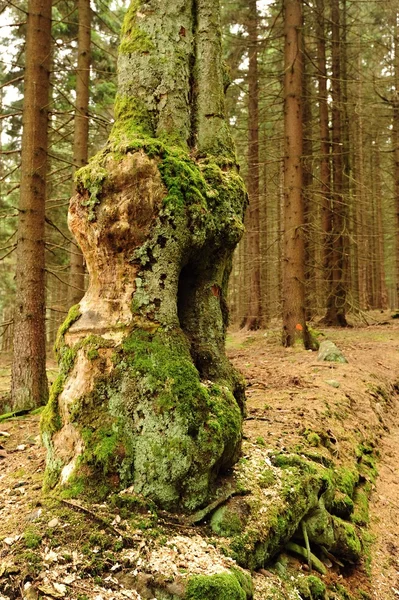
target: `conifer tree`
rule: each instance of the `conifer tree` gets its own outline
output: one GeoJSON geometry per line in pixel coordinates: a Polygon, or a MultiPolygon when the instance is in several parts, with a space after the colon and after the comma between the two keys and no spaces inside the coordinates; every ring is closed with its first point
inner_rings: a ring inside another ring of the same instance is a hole
{"type": "Polygon", "coordinates": [[[39,406],[47,400],[48,394],[46,370],[45,317],[45,265],[44,240],[48,128],[49,72],[51,49],[51,0],[30,0],[28,4],[24,92],[21,180],[17,240],[16,296],[14,316],[14,335],[11,400],[14,409],[24,409],[39,406]]]}

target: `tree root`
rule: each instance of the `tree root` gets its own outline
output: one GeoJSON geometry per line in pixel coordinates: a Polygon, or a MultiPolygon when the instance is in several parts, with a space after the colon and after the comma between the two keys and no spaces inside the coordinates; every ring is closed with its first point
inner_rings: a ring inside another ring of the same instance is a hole
{"type": "Polygon", "coordinates": [[[324,576],[327,572],[327,570],[323,563],[309,550],[309,555],[307,549],[293,542],[288,542],[286,545],[286,549],[303,557],[304,558],[309,560],[309,556],[314,569],[324,576]]]}

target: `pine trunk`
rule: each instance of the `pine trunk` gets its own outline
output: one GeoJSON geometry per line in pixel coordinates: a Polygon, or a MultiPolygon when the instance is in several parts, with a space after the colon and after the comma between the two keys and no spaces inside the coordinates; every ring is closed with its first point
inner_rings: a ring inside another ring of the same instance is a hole
{"type": "Polygon", "coordinates": [[[73,307],[59,334],[58,349],[61,370],[42,420],[43,437],[48,449],[46,487],[68,488],[68,494],[100,498],[129,486],[168,509],[194,509],[207,501],[219,472],[232,466],[239,456],[244,395],[243,381],[226,359],[224,347],[227,322],[227,287],[233,251],[242,234],[246,193],[235,163],[235,154],[224,113],[224,74],[222,65],[219,3],[212,0],[198,0],[193,6],[184,0],[141,2],[133,1],[125,18],[119,52],[119,81],[115,124],[106,147],[77,174],[77,193],[70,203],[69,224],[85,255],[90,281],[89,288],[78,306],[73,307]]]}
{"type": "Polygon", "coordinates": [[[346,326],[346,264],[344,240],[346,221],[345,217],[346,213],[345,200],[343,195],[344,177],[342,120],[343,108],[341,82],[341,54],[340,31],[340,17],[339,0],[331,0],[332,44],[332,155],[333,184],[332,205],[332,228],[330,232],[331,244],[331,251],[328,257],[328,268],[329,292],[327,300],[327,309],[324,321],[327,325],[338,326],[346,326]]]}
{"type": "Polygon", "coordinates": [[[27,34],[25,52],[26,56],[21,163],[21,179],[17,244],[16,293],[14,317],[14,337],[11,397],[13,409],[25,409],[39,406],[47,400],[48,394],[46,370],[45,315],[45,243],[44,238],[46,189],[49,83],[49,70],[51,50],[51,2],[47,0],[30,0],[28,7],[27,34]]]}
{"type": "MultiPolygon", "coordinates": [[[[317,0],[317,55],[318,77],[319,111],[320,153],[320,192],[322,240],[323,256],[323,268],[324,280],[328,281],[328,266],[330,262],[332,250],[331,243],[332,213],[331,200],[331,182],[330,143],[329,116],[328,103],[327,80],[326,53],[325,10],[324,0],[317,0]]],[[[327,288],[323,290],[327,294],[327,288]]]]}
{"type": "Polygon", "coordinates": [[[247,245],[248,251],[247,255],[249,275],[248,304],[247,313],[242,325],[249,330],[256,330],[262,327],[261,271],[260,240],[260,208],[259,181],[260,177],[259,168],[259,95],[258,72],[258,20],[256,0],[249,0],[248,40],[249,46],[248,91],[248,176],[247,185],[249,200],[249,208],[247,217],[247,245]]]}
{"type": "MultiPolygon", "coordinates": [[[[78,0],[79,27],[78,32],[78,58],[76,78],[76,104],[74,124],[74,163],[76,169],[82,167],[88,163],[89,110],[89,84],[91,57],[91,15],[90,0],[78,0]]],[[[69,306],[77,304],[83,296],[85,287],[85,271],[83,255],[77,246],[71,245],[70,257],[69,298],[69,306]]],[[[72,194],[76,193],[75,184],[72,194]]]]}
{"type": "Polygon", "coordinates": [[[304,205],[302,193],[303,178],[302,171],[303,137],[301,97],[302,93],[302,60],[301,41],[302,11],[301,0],[284,0],[285,16],[284,119],[284,136],[285,142],[284,155],[284,249],[282,290],[283,312],[283,346],[293,346],[298,339],[304,341],[305,346],[308,346],[308,336],[305,318],[304,303],[305,299],[304,248],[304,205]]]}
{"type": "Polygon", "coordinates": [[[394,168],[394,177],[395,185],[394,189],[395,195],[396,229],[396,308],[399,308],[399,14],[395,9],[394,16],[394,67],[395,89],[395,96],[393,102],[393,123],[392,128],[393,132],[394,168]]]}

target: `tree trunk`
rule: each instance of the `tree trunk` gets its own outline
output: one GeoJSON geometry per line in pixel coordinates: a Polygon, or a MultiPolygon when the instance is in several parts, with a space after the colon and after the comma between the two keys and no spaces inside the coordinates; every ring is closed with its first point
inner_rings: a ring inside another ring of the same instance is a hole
{"type": "Polygon", "coordinates": [[[219,4],[213,0],[198,0],[194,6],[184,0],[153,0],[149,3],[132,2],[125,18],[119,52],[119,86],[116,104],[116,121],[106,147],[77,174],[78,191],[70,203],[69,224],[83,251],[91,282],[80,305],[73,307],[59,334],[58,347],[60,370],[42,421],[43,438],[48,450],[46,487],[68,488],[68,494],[101,497],[130,486],[167,509],[193,509],[206,502],[219,471],[231,467],[239,456],[244,395],[242,380],[226,359],[224,348],[227,317],[226,293],[233,251],[241,236],[246,193],[235,163],[234,151],[224,114],[224,97],[219,4]]]}
{"type": "Polygon", "coordinates": [[[314,218],[315,206],[313,194],[313,179],[312,166],[314,158],[313,156],[312,105],[313,101],[312,94],[310,67],[310,61],[307,57],[305,42],[303,37],[303,45],[304,49],[303,58],[302,86],[303,124],[303,183],[302,183],[304,207],[304,233],[305,231],[304,244],[305,304],[305,318],[310,320],[316,311],[317,299],[317,281],[315,269],[315,248],[316,244],[314,226],[314,218]]]}
{"type": "Polygon", "coordinates": [[[396,221],[396,308],[399,308],[399,14],[395,7],[394,12],[394,74],[395,86],[393,104],[393,124],[392,129],[393,133],[394,167],[394,175],[395,185],[394,189],[395,197],[396,221]]]}
{"type": "Polygon", "coordinates": [[[248,6],[249,10],[248,27],[249,60],[248,75],[248,171],[247,186],[249,198],[249,206],[247,224],[247,236],[249,281],[247,314],[242,325],[249,330],[256,330],[262,327],[261,269],[260,242],[260,209],[259,180],[260,176],[259,169],[259,94],[258,71],[258,20],[256,0],[249,0],[248,6]]]}
{"type": "MultiPolygon", "coordinates": [[[[319,111],[320,143],[320,175],[321,217],[324,279],[328,281],[328,266],[331,260],[332,249],[331,244],[332,213],[331,202],[331,177],[330,154],[330,142],[329,119],[327,82],[326,51],[325,12],[324,0],[317,0],[317,17],[316,21],[317,27],[317,55],[318,77],[319,111]]],[[[327,294],[327,288],[323,291],[327,294]]]]}
{"type": "MultiPolygon", "coordinates": [[[[78,32],[78,57],[76,77],[76,92],[74,130],[74,164],[77,169],[87,164],[88,160],[89,117],[88,113],[89,103],[89,84],[91,57],[91,15],[90,0],[78,0],[79,27],[78,32]]],[[[70,271],[69,306],[77,304],[83,296],[85,287],[85,271],[83,254],[75,245],[71,245],[70,256],[70,271]]],[[[76,194],[76,187],[74,183],[72,194],[76,194]]]]}
{"type": "Polygon", "coordinates": [[[23,118],[21,181],[17,238],[16,295],[14,317],[14,341],[11,396],[13,409],[24,409],[36,407],[46,402],[48,395],[46,371],[45,320],[45,262],[44,243],[47,155],[48,103],[49,99],[49,70],[51,50],[51,0],[30,0],[28,7],[27,33],[25,53],[26,58],[23,118]]]}
{"type": "Polygon", "coordinates": [[[305,320],[304,249],[304,205],[302,193],[303,178],[302,171],[303,138],[301,97],[302,93],[302,64],[301,41],[302,13],[301,0],[284,0],[285,16],[284,117],[284,133],[285,145],[284,154],[284,248],[282,294],[283,306],[283,346],[293,346],[298,339],[302,340],[307,348],[309,344],[309,337],[305,320]]]}
{"type": "Polygon", "coordinates": [[[332,219],[331,242],[332,251],[329,255],[328,275],[329,279],[329,292],[327,300],[327,309],[324,321],[327,325],[338,326],[346,326],[346,263],[344,238],[346,225],[346,213],[345,200],[343,194],[344,177],[342,121],[341,65],[340,18],[339,0],[331,0],[332,42],[332,149],[333,184],[332,205],[332,219]]]}
{"type": "Polygon", "coordinates": [[[383,220],[382,194],[381,173],[379,137],[377,134],[375,144],[373,145],[372,162],[372,172],[374,175],[374,184],[373,188],[375,201],[376,213],[376,217],[374,225],[376,240],[376,271],[377,303],[377,308],[388,309],[388,294],[386,282],[385,271],[384,233],[383,220]]]}

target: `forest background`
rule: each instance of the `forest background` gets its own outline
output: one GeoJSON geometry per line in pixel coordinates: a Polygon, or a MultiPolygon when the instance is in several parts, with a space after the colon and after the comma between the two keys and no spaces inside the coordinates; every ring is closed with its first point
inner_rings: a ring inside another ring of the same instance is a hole
{"type": "MultiPolygon", "coordinates": [[[[287,25],[287,11],[281,2],[236,1],[223,3],[224,49],[228,73],[227,108],[243,176],[247,183],[249,202],[246,218],[246,233],[235,254],[229,293],[231,324],[252,330],[267,327],[271,319],[280,319],[294,281],[299,281],[304,296],[300,303],[307,319],[323,318],[327,324],[345,325],[347,312],[364,316],[367,310],[398,307],[399,260],[398,253],[399,177],[399,9],[398,2],[318,1],[310,3],[294,2],[300,9],[301,27],[297,27],[300,80],[294,92],[287,90],[289,69],[284,61],[284,29],[287,25]],[[299,103],[296,137],[302,139],[301,221],[289,229],[286,220],[291,199],[285,178],[287,166],[287,99],[292,94],[299,103]],[[300,269],[286,285],[283,277],[292,252],[300,269]],[[304,250],[287,246],[287,232],[302,242],[304,250]]],[[[126,5],[115,2],[53,2],[52,44],[45,216],[46,342],[50,348],[70,306],[79,301],[87,284],[82,256],[67,227],[67,209],[73,189],[73,172],[104,144],[113,122],[113,106],[116,88],[116,57],[120,30],[126,5]]],[[[16,247],[21,175],[22,104],[24,95],[26,4],[6,2],[1,8],[0,119],[1,148],[0,179],[1,212],[0,219],[1,252],[0,307],[3,351],[12,348],[15,297],[16,247]]]]}

